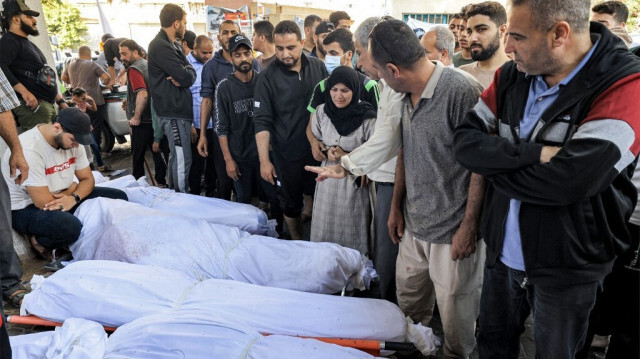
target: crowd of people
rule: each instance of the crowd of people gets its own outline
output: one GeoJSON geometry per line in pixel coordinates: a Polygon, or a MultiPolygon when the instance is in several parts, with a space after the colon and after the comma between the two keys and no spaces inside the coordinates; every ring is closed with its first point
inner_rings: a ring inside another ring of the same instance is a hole
{"type": "Polygon", "coordinates": [[[83,200],[100,196],[127,200],[123,191],[95,189],[87,155],[93,151],[97,169],[105,170],[98,145],[107,113],[99,81],[109,88],[126,83],[125,111],[131,127],[133,176],[143,177],[145,151],[153,151],[156,185],[183,192],[251,204],[257,196],[276,221],[282,238],[303,239],[303,223],[310,221],[310,241],[333,242],[359,251],[373,261],[379,277],[379,297],[395,303],[414,321],[429,326],[437,305],[444,331],[444,355],[448,358],[518,358],[525,319],[533,313],[537,358],[585,358],[592,344],[605,337],[609,358],[639,357],[639,210],[635,210],[640,178],[635,172],[640,143],[635,96],[640,90],[640,61],[625,27],[629,9],[620,1],[606,1],[591,7],[590,0],[508,0],[508,7],[489,1],[467,5],[445,25],[417,30],[389,16],[367,18],[351,31],[352,20],[345,11],[334,11],[327,20],[315,15],[306,16],[303,31],[294,21],[255,21],[251,40],[234,20],[224,20],[219,27],[217,52],[211,38],[188,31],[185,10],[171,3],[160,10],[160,30],[145,51],[134,39],[103,37],[105,67],[92,60],[90,47],[80,47],[77,59],[67,65],[61,78],[73,88],[71,102],[64,101],[42,53],[27,37],[39,35],[35,26],[38,15],[21,0],[4,0],[6,34],[0,38],[1,134],[9,148],[2,161],[3,180],[0,255],[2,294],[11,305],[19,305],[27,291],[20,282],[21,268],[11,244],[11,227],[30,236],[32,247],[43,256],[78,239],[81,223],[71,214],[83,200]]]}

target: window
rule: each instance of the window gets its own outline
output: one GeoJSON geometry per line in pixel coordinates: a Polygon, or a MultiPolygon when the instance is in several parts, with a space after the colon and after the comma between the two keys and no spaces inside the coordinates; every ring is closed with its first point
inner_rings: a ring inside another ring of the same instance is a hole
{"type": "Polygon", "coordinates": [[[413,19],[427,23],[438,24],[447,24],[450,16],[449,14],[403,14],[403,22],[407,22],[409,18],[413,18],[413,19]]]}

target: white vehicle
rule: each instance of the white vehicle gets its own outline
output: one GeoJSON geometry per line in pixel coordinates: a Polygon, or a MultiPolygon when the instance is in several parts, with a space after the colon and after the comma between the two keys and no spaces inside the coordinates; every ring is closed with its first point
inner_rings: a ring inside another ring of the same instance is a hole
{"type": "Polygon", "coordinates": [[[126,114],[122,107],[123,100],[126,98],[126,91],[118,91],[118,88],[114,88],[114,91],[106,90],[103,91],[103,95],[106,105],[107,103],[108,120],[103,128],[100,145],[102,152],[108,152],[112,150],[116,141],[121,144],[127,142],[125,135],[130,134],[130,128],[126,114]]]}

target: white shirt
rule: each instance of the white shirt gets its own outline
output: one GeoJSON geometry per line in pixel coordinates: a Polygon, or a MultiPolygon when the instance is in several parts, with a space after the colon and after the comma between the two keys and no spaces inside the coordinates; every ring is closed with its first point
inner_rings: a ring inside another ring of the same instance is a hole
{"type": "Polygon", "coordinates": [[[8,164],[11,153],[8,149],[2,158],[1,171],[8,186],[11,199],[11,210],[17,210],[22,209],[32,204],[33,202],[27,191],[26,187],[42,187],[47,186],[52,194],[65,190],[73,183],[75,171],[83,169],[89,166],[84,147],[81,146],[67,150],[53,148],[46,140],[40,131],[38,125],[20,135],[19,138],[29,170],[28,178],[22,185],[18,185],[9,177],[10,173],[8,164]]]}
{"type": "Polygon", "coordinates": [[[391,183],[395,182],[396,155],[402,146],[402,132],[401,128],[402,102],[404,94],[396,92],[381,79],[379,85],[381,89],[380,98],[374,134],[368,141],[347,155],[341,158],[341,165],[351,173],[356,176],[366,175],[371,179],[377,182],[386,182],[391,183]]]}

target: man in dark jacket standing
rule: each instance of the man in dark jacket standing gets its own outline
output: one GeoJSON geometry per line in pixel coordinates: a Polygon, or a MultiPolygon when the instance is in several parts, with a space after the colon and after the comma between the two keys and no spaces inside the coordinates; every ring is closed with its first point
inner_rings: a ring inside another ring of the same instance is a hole
{"type": "Polygon", "coordinates": [[[148,66],[151,95],[153,100],[152,105],[158,117],[158,123],[167,137],[171,151],[168,167],[168,183],[171,188],[179,192],[188,192],[188,176],[191,164],[191,153],[190,136],[193,119],[192,97],[190,87],[196,81],[196,73],[194,68],[190,65],[181,49],[175,43],[176,38],[183,38],[186,26],[186,13],[180,6],[173,4],[167,4],[162,9],[160,14],[161,30],[149,45],[149,59],[148,66]]]}
{"type": "Polygon", "coordinates": [[[506,52],[514,54],[514,62],[508,62],[497,71],[493,82],[456,132],[454,142],[457,160],[471,171],[486,176],[487,184],[483,216],[483,232],[487,246],[487,259],[482,292],[478,343],[480,358],[518,358],[520,334],[524,331],[524,320],[534,311],[536,355],[542,358],[573,358],[584,342],[590,312],[603,279],[611,269],[615,257],[629,247],[630,237],[626,224],[635,206],[637,191],[630,180],[640,148],[640,125],[637,114],[640,110],[636,95],[640,89],[640,63],[628,51],[624,43],[599,24],[589,22],[590,0],[545,1],[539,0],[510,0],[506,52]]]}
{"type": "Polygon", "coordinates": [[[258,77],[255,91],[254,112],[254,124],[262,178],[273,184],[277,184],[280,203],[284,214],[284,219],[292,239],[302,239],[301,213],[303,206],[303,194],[313,196],[315,188],[315,175],[304,170],[304,165],[318,165],[311,153],[311,149],[305,133],[309,116],[306,107],[315,85],[329,75],[322,61],[302,54],[302,42],[300,30],[294,22],[286,20],[279,23],[274,29],[274,38],[277,60],[258,77]],[[270,141],[274,148],[273,152],[278,169],[277,173],[269,157],[269,147],[270,141]]]}

